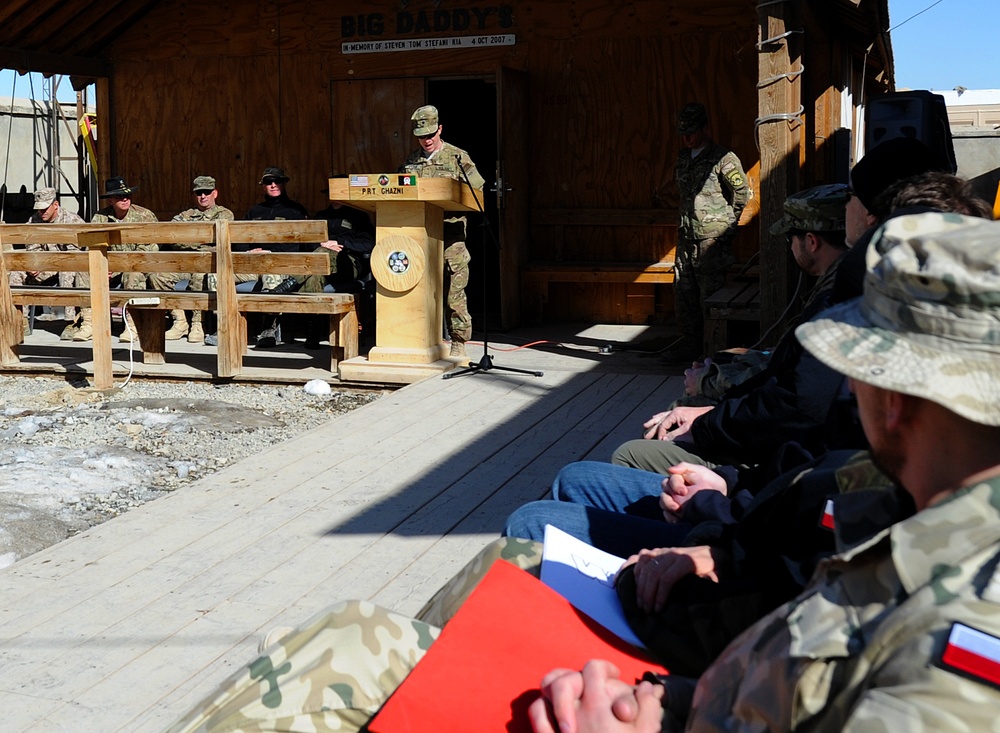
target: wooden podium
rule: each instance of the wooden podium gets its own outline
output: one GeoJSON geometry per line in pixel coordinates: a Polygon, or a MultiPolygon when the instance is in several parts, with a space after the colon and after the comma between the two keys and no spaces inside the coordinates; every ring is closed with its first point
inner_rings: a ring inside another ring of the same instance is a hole
{"type": "Polygon", "coordinates": [[[443,338],[443,211],[479,211],[473,193],[464,182],[447,178],[424,178],[404,173],[353,174],[348,178],[331,178],[330,183],[330,200],[375,213],[376,244],[369,263],[377,283],[376,306],[376,344],[367,355],[340,362],[339,377],[347,381],[411,383],[449,370],[460,364],[458,359],[447,358],[448,347],[443,338]]]}

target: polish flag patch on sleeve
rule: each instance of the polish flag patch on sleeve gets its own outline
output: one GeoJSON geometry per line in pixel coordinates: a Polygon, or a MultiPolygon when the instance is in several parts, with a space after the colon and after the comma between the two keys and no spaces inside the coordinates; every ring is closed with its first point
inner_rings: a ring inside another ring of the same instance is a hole
{"type": "Polygon", "coordinates": [[[819,523],[822,528],[832,531],[835,529],[834,510],[834,506],[832,500],[828,499],[825,504],[823,512],[819,523]]]}
{"type": "Polygon", "coordinates": [[[1000,638],[991,635],[961,623],[954,623],[950,631],[946,645],[941,657],[941,667],[958,672],[965,676],[1000,688],[1000,638]]]}

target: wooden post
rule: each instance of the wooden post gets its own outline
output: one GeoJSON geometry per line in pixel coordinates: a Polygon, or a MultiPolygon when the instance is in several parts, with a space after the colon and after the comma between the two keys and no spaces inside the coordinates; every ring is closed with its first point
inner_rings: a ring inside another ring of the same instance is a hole
{"type": "Polygon", "coordinates": [[[789,295],[788,287],[791,258],[783,238],[770,235],[770,228],[783,214],[783,204],[788,195],[799,190],[799,150],[802,123],[790,118],[799,113],[801,102],[800,74],[792,74],[792,58],[797,70],[801,65],[801,54],[790,54],[789,44],[798,44],[801,34],[784,35],[787,31],[800,29],[796,3],[762,3],[759,11],[759,77],[757,138],[761,161],[760,244],[760,324],[762,333],[777,321],[787,305],[789,295]]]}
{"type": "Polygon", "coordinates": [[[79,247],[88,251],[91,298],[93,336],[94,384],[99,389],[112,389],[113,382],[109,280],[108,251],[109,245],[121,245],[121,232],[117,229],[85,232],[80,232],[78,236],[79,247]]]}
{"type": "Polygon", "coordinates": [[[216,221],[215,228],[217,290],[218,346],[218,376],[223,377],[233,377],[240,373],[242,366],[242,358],[246,345],[246,329],[243,317],[238,311],[235,278],[231,246],[231,234],[228,221],[216,221]]]}
{"type": "MultiPolygon", "coordinates": [[[[4,257],[0,253],[0,364],[10,365],[18,363],[19,359],[18,346],[23,339],[23,321],[20,311],[14,306],[10,290],[9,275],[4,257]]],[[[6,247],[0,241],[0,248],[6,247]]]]}

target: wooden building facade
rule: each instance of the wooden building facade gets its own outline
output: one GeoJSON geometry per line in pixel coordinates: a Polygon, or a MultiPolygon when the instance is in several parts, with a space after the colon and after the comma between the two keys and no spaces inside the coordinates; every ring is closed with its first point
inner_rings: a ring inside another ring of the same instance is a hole
{"type": "MultiPolygon", "coordinates": [[[[140,188],[135,200],[165,219],[190,205],[190,181],[199,174],[216,176],[221,202],[240,215],[262,196],[257,182],[265,165],[282,166],[291,178],[288,193],[312,211],[324,208],[329,175],[395,170],[415,146],[408,117],[425,102],[439,106],[445,139],[467,150],[488,182],[483,204],[492,226],[470,236],[474,259],[470,296],[507,328],[521,321],[520,271],[531,262],[654,263],[672,259],[677,217],[673,168],[680,144],[673,121],[686,101],[703,101],[709,109],[713,135],[740,155],[755,190],[737,245],[743,260],[761,249],[764,320],[781,311],[789,277],[788,252],[765,233],[787,193],[815,183],[846,179],[859,107],[866,98],[893,89],[886,0],[365,0],[354,2],[303,0],[220,0],[210,5],[183,0],[112,0],[99,6],[73,0],[12,0],[0,10],[0,66],[74,75],[98,82],[99,178],[119,175],[140,188]]],[[[640,324],[673,310],[670,286],[620,283],[552,283],[547,318],[640,324]]]]}

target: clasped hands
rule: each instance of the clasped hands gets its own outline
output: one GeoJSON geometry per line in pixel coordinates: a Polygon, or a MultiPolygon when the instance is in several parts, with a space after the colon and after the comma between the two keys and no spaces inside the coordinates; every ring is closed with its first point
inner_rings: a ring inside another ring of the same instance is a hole
{"type": "Polygon", "coordinates": [[[612,731],[631,731],[655,733],[661,730],[662,702],[665,692],[664,686],[645,681],[633,686],[619,679],[620,671],[613,663],[603,660],[591,660],[579,671],[564,669],[553,670],[543,678],[541,686],[542,696],[530,705],[528,714],[535,733],[608,733],[612,731]]]}

